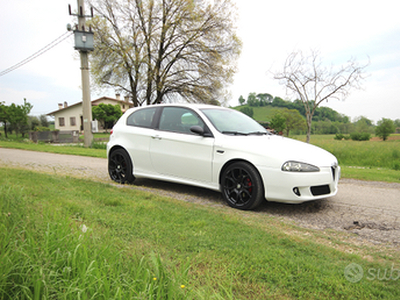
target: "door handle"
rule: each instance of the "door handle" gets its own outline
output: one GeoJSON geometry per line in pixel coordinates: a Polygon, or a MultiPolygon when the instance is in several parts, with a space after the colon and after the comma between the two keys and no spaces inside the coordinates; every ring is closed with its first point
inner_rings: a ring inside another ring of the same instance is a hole
{"type": "Polygon", "coordinates": [[[162,138],[158,135],[154,135],[150,137],[153,139],[156,139],[161,140],[162,138]]]}

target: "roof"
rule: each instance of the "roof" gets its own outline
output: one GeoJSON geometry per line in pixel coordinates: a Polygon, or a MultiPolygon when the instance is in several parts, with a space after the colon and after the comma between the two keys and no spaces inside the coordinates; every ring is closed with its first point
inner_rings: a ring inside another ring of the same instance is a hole
{"type": "MultiPolygon", "coordinates": [[[[133,103],[128,101],[113,98],[104,96],[102,97],[91,101],[92,106],[95,106],[101,103],[105,100],[109,100],[114,101],[118,103],[130,105],[133,103]]],[[[56,113],[64,111],[72,107],[74,107],[82,104],[83,101],[80,101],[80,102],[58,109],[47,114],[48,116],[53,115],[56,113]]]]}

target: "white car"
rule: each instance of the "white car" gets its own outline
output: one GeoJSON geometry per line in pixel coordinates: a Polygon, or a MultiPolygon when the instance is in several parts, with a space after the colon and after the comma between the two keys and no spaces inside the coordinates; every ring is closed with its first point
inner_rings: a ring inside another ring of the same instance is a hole
{"type": "Polygon", "coordinates": [[[202,187],[222,192],[224,198],[231,207],[242,209],[253,209],[266,199],[273,202],[298,203],[334,196],[337,192],[340,170],[337,160],[331,153],[315,146],[291,139],[269,134],[261,125],[251,118],[235,110],[216,106],[195,104],[165,104],[129,109],[118,121],[113,128],[107,147],[108,169],[111,179],[119,183],[132,183],[135,178],[149,178],[202,187]]]}

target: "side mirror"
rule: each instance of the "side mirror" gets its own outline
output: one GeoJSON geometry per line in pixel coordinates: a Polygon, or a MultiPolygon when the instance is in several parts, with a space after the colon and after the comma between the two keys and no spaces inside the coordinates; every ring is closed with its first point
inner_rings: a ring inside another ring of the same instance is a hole
{"type": "Polygon", "coordinates": [[[204,135],[204,131],[203,128],[197,125],[193,126],[191,126],[190,129],[190,131],[198,135],[202,136],[204,135]]]}

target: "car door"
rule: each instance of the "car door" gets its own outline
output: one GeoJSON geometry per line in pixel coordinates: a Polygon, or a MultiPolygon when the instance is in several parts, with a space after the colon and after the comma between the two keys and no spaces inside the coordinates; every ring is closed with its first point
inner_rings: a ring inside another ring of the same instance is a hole
{"type": "Polygon", "coordinates": [[[119,129],[119,134],[123,135],[124,139],[124,147],[129,152],[134,168],[134,172],[135,176],[147,176],[155,173],[150,158],[150,145],[151,137],[155,131],[154,127],[156,122],[156,116],[157,107],[150,107],[137,110],[127,117],[126,126],[124,126],[119,129]]]}
{"type": "Polygon", "coordinates": [[[205,129],[206,126],[197,113],[190,109],[181,107],[164,107],[161,113],[158,130],[154,136],[152,136],[150,143],[150,154],[153,167],[157,172],[163,176],[185,180],[210,183],[212,180],[212,166],[214,141],[214,137],[206,137],[195,134],[190,131],[190,127],[196,125],[205,129]]]}

